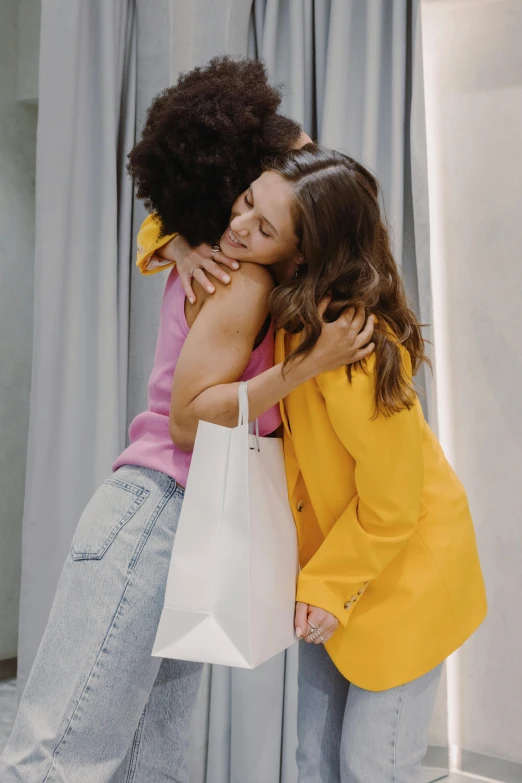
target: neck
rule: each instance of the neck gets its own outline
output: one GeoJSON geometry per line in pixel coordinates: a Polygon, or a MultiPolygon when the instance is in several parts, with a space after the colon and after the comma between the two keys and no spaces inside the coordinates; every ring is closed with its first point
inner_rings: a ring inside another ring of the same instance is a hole
{"type": "Polygon", "coordinates": [[[288,282],[292,277],[295,271],[295,261],[288,259],[277,263],[270,266],[274,277],[278,285],[288,282]]]}

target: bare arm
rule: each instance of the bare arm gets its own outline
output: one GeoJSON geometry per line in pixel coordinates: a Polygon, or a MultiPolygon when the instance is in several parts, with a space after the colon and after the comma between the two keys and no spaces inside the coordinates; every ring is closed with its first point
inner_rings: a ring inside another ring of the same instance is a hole
{"type": "MultiPolygon", "coordinates": [[[[271,286],[266,270],[246,263],[241,274],[234,277],[233,285],[226,288],[219,285],[217,293],[206,300],[185,342],[174,374],[170,414],[170,431],[172,439],[181,449],[192,450],[199,420],[204,420],[230,427],[236,426],[238,417],[238,382],[249,360],[254,342],[268,312],[267,302],[271,286]]],[[[325,324],[321,338],[309,355],[289,363],[283,376],[282,365],[277,365],[252,379],[248,383],[250,419],[257,418],[302,383],[320,373],[363,358],[371,353],[374,344],[365,347],[371,338],[374,323],[370,321],[360,333],[364,320],[364,311],[359,311],[355,317],[353,309],[331,324],[325,324]]]]}
{"type": "Polygon", "coordinates": [[[185,341],[174,373],[170,413],[170,433],[175,444],[186,450],[192,450],[199,419],[230,426],[237,424],[238,406],[237,402],[238,380],[248,364],[256,338],[268,314],[268,297],[273,287],[271,275],[264,267],[246,263],[229,286],[219,285],[215,294],[206,297],[185,341]]]}

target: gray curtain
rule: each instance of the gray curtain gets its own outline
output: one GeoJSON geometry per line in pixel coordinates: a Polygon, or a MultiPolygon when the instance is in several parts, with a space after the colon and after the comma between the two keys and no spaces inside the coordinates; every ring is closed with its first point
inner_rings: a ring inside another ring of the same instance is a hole
{"type": "MultiPolygon", "coordinates": [[[[432,323],[429,269],[429,228],[427,198],[427,176],[419,0],[255,0],[249,33],[249,53],[265,60],[275,80],[284,84],[283,111],[298,120],[310,136],[326,146],[348,153],[373,171],[381,183],[384,205],[396,259],[401,267],[406,288],[411,304],[423,323],[432,323]]],[[[431,375],[422,370],[417,379],[426,413],[435,418],[431,375]]]]}
{"type": "Polygon", "coordinates": [[[36,178],[36,241],[34,297],[34,346],[22,553],[22,569],[18,664],[20,696],[47,621],[59,575],[83,506],[110,469],[112,460],[125,443],[132,196],[131,184],[124,175],[124,154],[133,142],[135,122],[136,33],[133,0],[103,0],[55,2],[44,0],[42,7],[36,178]]]}
{"type": "Polygon", "coordinates": [[[255,0],[251,48],[266,61],[274,78],[287,86],[282,110],[298,120],[312,137],[325,145],[348,153],[362,162],[377,174],[383,188],[384,199],[398,257],[402,255],[405,144],[406,90],[409,77],[409,5],[407,0],[330,0],[255,0]]]}

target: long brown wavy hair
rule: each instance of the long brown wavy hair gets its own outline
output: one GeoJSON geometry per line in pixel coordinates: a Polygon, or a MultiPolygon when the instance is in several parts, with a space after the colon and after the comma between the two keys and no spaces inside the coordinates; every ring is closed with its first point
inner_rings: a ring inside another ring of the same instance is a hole
{"type": "MultiPolygon", "coordinates": [[[[264,168],[278,173],[293,186],[292,218],[304,261],[297,278],[276,288],[271,295],[270,307],[276,326],[292,333],[303,332],[301,344],[287,359],[310,352],[320,336],[322,325],[317,309],[318,302],[329,293],[332,298],[325,315],[326,321],[334,321],[346,307],[364,306],[367,314],[373,313],[377,318],[374,334],[376,371],[375,398],[375,413],[387,416],[414,405],[415,391],[401,355],[400,344],[409,352],[414,375],[423,362],[430,363],[425,353],[421,327],[408,304],[399,272],[391,251],[388,231],[379,206],[379,183],[363,165],[345,155],[310,144],[301,149],[285,153],[266,163],[264,168]]],[[[346,372],[351,383],[354,365],[347,365],[346,372]]],[[[365,361],[360,368],[367,373],[365,361]]]]}

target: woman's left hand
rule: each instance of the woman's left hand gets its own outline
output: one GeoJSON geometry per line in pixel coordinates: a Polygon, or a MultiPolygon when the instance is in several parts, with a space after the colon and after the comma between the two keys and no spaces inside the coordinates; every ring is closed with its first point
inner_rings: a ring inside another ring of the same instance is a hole
{"type": "Polygon", "coordinates": [[[327,611],[317,607],[300,602],[296,602],[295,619],[295,628],[297,638],[303,638],[308,643],[320,644],[329,640],[338,627],[338,621],[336,617],[327,611]],[[320,635],[315,631],[313,627],[320,630],[320,635]]]}

